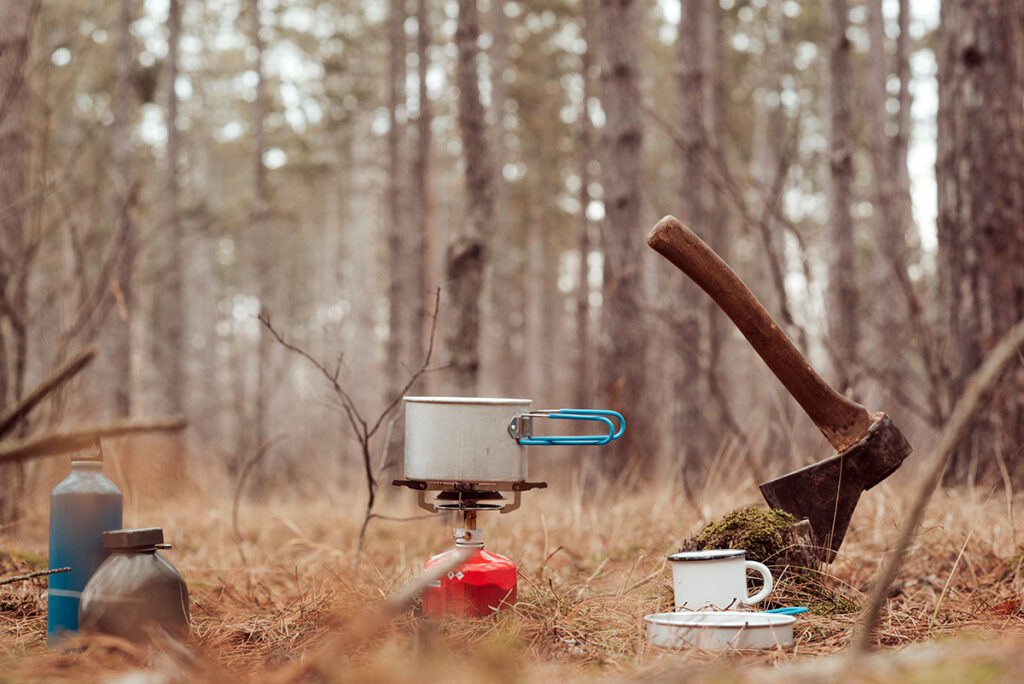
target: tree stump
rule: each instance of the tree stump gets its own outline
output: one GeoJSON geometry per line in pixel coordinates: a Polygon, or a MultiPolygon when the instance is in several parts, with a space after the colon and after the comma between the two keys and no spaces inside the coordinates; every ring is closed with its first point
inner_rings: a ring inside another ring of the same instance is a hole
{"type": "Polygon", "coordinates": [[[799,573],[804,569],[815,569],[819,563],[820,555],[809,521],[805,519],[798,521],[790,514],[780,510],[768,510],[753,506],[731,512],[720,520],[707,523],[699,534],[684,542],[681,550],[688,551],[715,549],[744,549],[747,553],[747,559],[763,563],[774,569],[781,570],[787,568],[799,573]]]}

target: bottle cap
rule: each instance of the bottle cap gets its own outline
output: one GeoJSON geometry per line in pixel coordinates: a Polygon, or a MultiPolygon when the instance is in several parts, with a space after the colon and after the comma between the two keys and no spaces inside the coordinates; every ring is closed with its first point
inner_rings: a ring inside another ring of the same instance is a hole
{"type": "Polygon", "coordinates": [[[95,441],[95,452],[86,455],[79,451],[74,451],[72,455],[72,462],[103,462],[103,455],[102,446],[98,437],[95,441]]]}
{"type": "Polygon", "coordinates": [[[153,547],[163,544],[163,532],[161,527],[150,527],[148,528],[124,529],[104,531],[102,536],[104,548],[115,550],[126,549],[153,547]]]}

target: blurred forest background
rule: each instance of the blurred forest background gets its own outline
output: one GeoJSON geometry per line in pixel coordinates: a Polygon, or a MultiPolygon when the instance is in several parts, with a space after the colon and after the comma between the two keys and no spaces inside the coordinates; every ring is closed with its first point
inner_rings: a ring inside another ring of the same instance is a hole
{"type": "MultiPolygon", "coordinates": [[[[370,424],[424,363],[439,287],[436,345],[413,393],[529,397],[540,407],[612,407],[627,415],[627,437],[601,453],[533,454],[531,480],[552,477],[584,461],[607,482],[680,477],[689,488],[702,488],[723,453],[741,454],[758,481],[829,454],[829,448],[711,300],[644,244],[648,229],[663,215],[673,213],[709,242],[746,281],[825,378],[873,410],[885,409],[921,451],[948,415],[966,377],[1024,308],[1024,3],[971,0],[897,0],[156,0],[116,2],[1,0],[0,22],[0,406],[12,407],[63,360],[92,342],[101,348],[98,360],[7,438],[43,433],[69,421],[186,413],[190,429],[162,457],[173,483],[229,481],[267,444],[251,480],[256,491],[307,492],[319,487],[364,488],[361,451],[336,390],[313,363],[281,345],[259,319],[325,367],[370,424]]],[[[947,482],[1024,481],[1024,362],[1012,367],[950,466],[947,482]]],[[[0,463],[4,523],[15,520],[21,496],[42,496],[43,460],[0,463]]],[[[401,406],[372,438],[388,477],[401,475],[401,406]]]]}

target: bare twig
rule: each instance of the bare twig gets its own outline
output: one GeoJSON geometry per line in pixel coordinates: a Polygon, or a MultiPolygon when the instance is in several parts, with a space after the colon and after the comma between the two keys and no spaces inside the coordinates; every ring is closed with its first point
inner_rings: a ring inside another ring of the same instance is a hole
{"type": "MultiPolygon", "coordinates": [[[[402,398],[423,375],[432,370],[429,364],[433,355],[440,304],[440,287],[435,291],[435,306],[432,314],[428,346],[421,364],[412,372],[408,381],[394,396],[371,425],[363,416],[340,380],[341,356],[332,369],[304,349],[287,341],[273,326],[269,316],[260,313],[259,321],[282,346],[305,359],[327,379],[338,398],[359,443],[367,493],[367,502],[362,523],[359,530],[355,552],[353,556],[352,567],[356,568],[359,564],[368,524],[376,516],[372,513],[379,484],[380,471],[375,472],[372,456],[371,441],[388,417],[398,405],[402,398]]],[[[382,467],[387,452],[381,458],[382,467]]]]}
{"type": "Polygon", "coordinates": [[[980,366],[968,379],[964,390],[942,432],[927,473],[921,481],[917,494],[896,543],[886,558],[873,588],[869,605],[851,643],[850,656],[857,657],[869,650],[871,637],[877,625],[883,604],[912,538],[921,522],[928,503],[939,483],[950,456],[974,418],[982,402],[998,380],[1007,364],[1016,356],[1018,348],[1024,345],[1024,319],[1013,326],[991,351],[980,366]]]}
{"type": "Polygon", "coordinates": [[[378,418],[367,436],[372,436],[378,429],[385,418],[389,414],[424,373],[428,372],[434,348],[440,303],[440,288],[436,289],[435,296],[435,303],[431,319],[428,347],[425,353],[423,361],[418,369],[412,373],[408,381],[395,396],[378,418]]]}
{"type": "Polygon", "coordinates": [[[80,372],[93,360],[97,353],[97,347],[91,346],[81,351],[54,371],[17,404],[0,417],[0,438],[4,437],[22,421],[28,413],[47,397],[50,393],[62,386],[80,372]]]}
{"type": "Polygon", "coordinates": [[[34,571],[26,574],[8,577],[0,579],[0,585],[4,585],[21,581],[25,581],[34,578],[67,572],[71,571],[72,567],[62,567],[62,568],[34,571]]]}
{"type": "Polygon", "coordinates": [[[147,432],[177,432],[187,427],[187,418],[183,415],[147,419],[127,419],[106,423],[81,425],[0,445],[0,462],[14,461],[64,453],[94,446],[97,439],[147,432]]]}

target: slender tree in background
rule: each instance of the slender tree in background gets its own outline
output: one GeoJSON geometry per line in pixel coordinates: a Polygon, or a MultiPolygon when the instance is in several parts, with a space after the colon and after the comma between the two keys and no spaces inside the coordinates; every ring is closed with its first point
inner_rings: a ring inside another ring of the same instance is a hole
{"type": "Polygon", "coordinates": [[[848,8],[846,0],[829,0],[831,26],[829,45],[829,113],[830,127],[829,166],[830,170],[829,201],[828,252],[830,256],[829,282],[830,340],[837,385],[844,391],[852,386],[852,363],[856,360],[859,334],[858,325],[858,300],[855,279],[855,260],[853,226],[851,210],[851,188],[853,176],[853,151],[851,137],[849,94],[850,84],[850,42],[847,36],[848,8]]]}
{"type": "MultiPolygon", "coordinates": [[[[269,195],[266,166],[264,160],[267,148],[266,139],[266,89],[264,68],[265,46],[261,31],[263,27],[259,0],[249,0],[248,7],[250,18],[250,42],[254,49],[254,59],[253,70],[256,74],[255,95],[252,105],[252,133],[253,143],[252,170],[252,202],[250,230],[252,238],[254,271],[252,280],[259,302],[259,316],[270,319],[271,240],[269,214],[269,195]]],[[[256,385],[253,400],[254,416],[251,426],[253,441],[246,450],[256,452],[267,440],[267,411],[270,364],[270,353],[272,341],[267,333],[261,329],[258,334],[258,349],[256,363],[256,385]]]]}
{"type": "Polygon", "coordinates": [[[419,257],[413,260],[415,273],[415,302],[412,314],[414,330],[419,332],[415,339],[409,341],[412,346],[412,359],[422,359],[425,348],[427,330],[426,321],[433,312],[427,312],[428,303],[432,306],[433,300],[428,293],[437,286],[440,279],[436,273],[437,245],[433,219],[433,203],[431,199],[431,160],[433,110],[427,86],[427,75],[430,62],[429,52],[431,41],[430,20],[428,10],[428,0],[417,0],[416,8],[417,28],[418,110],[416,124],[417,137],[412,160],[413,176],[412,190],[414,203],[413,216],[414,233],[412,254],[419,257]]]}
{"type": "MultiPolygon", "coordinates": [[[[723,124],[723,86],[722,12],[721,5],[713,0],[708,0],[703,17],[702,37],[704,67],[703,88],[704,114],[703,129],[705,136],[705,145],[713,156],[712,150],[720,150],[723,124]]],[[[741,435],[740,430],[734,419],[725,390],[725,370],[721,364],[726,348],[726,331],[732,329],[732,324],[710,298],[705,298],[708,355],[705,371],[707,389],[721,418],[715,422],[722,435],[734,440],[741,435]]],[[[728,209],[721,197],[708,183],[705,187],[706,199],[702,206],[707,226],[715,226],[707,235],[709,245],[725,259],[729,259],[730,249],[728,209]]]]}
{"type": "Polygon", "coordinates": [[[495,368],[499,387],[514,388],[520,366],[516,361],[512,340],[515,331],[513,311],[520,311],[523,305],[514,285],[516,270],[518,266],[511,228],[508,185],[504,177],[507,153],[505,119],[505,104],[508,97],[505,75],[508,68],[508,42],[504,0],[491,0],[489,28],[493,38],[489,54],[491,70],[493,124],[491,128],[494,180],[494,244],[501,246],[501,253],[495,255],[489,289],[491,311],[494,317],[492,329],[496,349],[495,368]]]}
{"type": "Polygon", "coordinates": [[[26,190],[26,125],[27,93],[25,77],[28,49],[28,16],[26,0],[13,0],[0,6],[0,349],[3,359],[0,363],[0,406],[20,398],[23,391],[27,351],[26,293],[27,270],[24,266],[26,190]]]}
{"type": "Polygon", "coordinates": [[[582,32],[586,46],[581,56],[580,72],[583,80],[582,104],[579,119],[579,132],[578,173],[580,181],[579,196],[579,216],[578,239],[579,265],[576,301],[576,405],[582,407],[590,406],[592,392],[591,335],[591,318],[589,272],[589,258],[592,248],[590,233],[591,221],[588,212],[591,201],[590,186],[594,178],[590,167],[595,160],[594,147],[594,130],[590,113],[590,102],[594,95],[593,77],[596,29],[596,0],[582,0],[582,32]]]}
{"type": "Polygon", "coordinates": [[[921,339],[923,329],[920,298],[908,274],[908,231],[911,227],[910,191],[906,160],[909,121],[909,95],[907,59],[908,42],[903,23],[906,13],[905,0],[900,9],[901,25],[896,54],[896,74],[900,81],[898,104],[900,108],[895,117],[890,115],[887,109],[889,97],[887,86],[890,74],[887,62],[885,23],[882,0],[868,0],[868,26],[871,43],[867,97],[869,115],[868,142],[874,175],[874,198],[876,232],[880,253],[878,278],[882,282],[895,282],[899,288],[886,306],[880,307],[879,316],[885,341],[890,350],[883,360],[884,383],[891,388],[904,387],[909,371],[909,353],[912,337],[916,337],[930,377],[935,369],[933,345],[921,339]]]}
{"type": "MultiPolygon", "coordinates": [[[[23,392],[28,348],[27,341],[27,280],[28,268],[25,257],[26,156],[26,68],[28,52],[28,21],[27,0],[5,0],[0,6],[0,411],[20,399],[23,392]]],[[[0,465],[0,526],[13,523],[19,512],[19,500],[24,484],[23,463],[15,462],[0,465]]]]}
{"type": "Polygon", "coordinates": [[[408,232],[404,207],[405,187],[405,134],[404,115],[406,104],[405,32],[403,27],[406,15],[404,0],[390,0],[387,24],[388,46],[388,94],[389,128],[387,136],[388,179],[387,194],[388,221],[387,232],[388,262],[389,333],[387,347],[388,395],[392,396],[404,383],[407,375],[405,364],[409,363],[407,343],[409,331],[408,320],[411,301],[409,282],[411,273],[410,262],[414,255],[407,248],[408,232]]]}
{"type": "MultiPolygon", "coordinates": [[[[404,0],[390,0],[387,22],[388,50],[388,96],[389,126],[387,136],[387,160],[388,172],[387,195],[387,229],[389,325],[385,367],[387,375],[386,402],[390,400],[403,386],[407,378],[409,364],[414,362],[411,353],[419,336],[414,329],[412,312],[416,272],[412,264],[420,256],[412,252],[406,212],[406,128],[405,123],[406,101],[406,54],[404,24],[406,16],[404,0]]],[[[389,466],[398,463],[404,451],[404,432],[396,429],[389,440],[386,462],[389,466]]]]}
{"type": "Polygon", "coordinates": [[[754,183],[750,193],[751,204],[756,207],[758,226],[765,256],[764,260],[775,295],[774,306],[787,333],[793,335],[795,327],[792,310],[784,282],[786,272],[783,235],[780,223],[780,205],[791,149],[787,117],[781,98],[786,78],[789,74],[791,57],[786,35],[782,0],[769,0],[763,9],[759,35],[765,43],[767,54],[756,67],[760,74],[760,87],[755,90],[753,137],[751,155],[751,173],[754,183]]]}
{"type": "Polygon", "coordinates": [[[456,42],[458,51],[457,80],[459,91],[458,116],[465,162],[466,203],[463,230],[449,245],[446,260],[446,277],[451,306],[448,315],[448,329],[446,337],[452,370],[452,381],[456,391],[468,395],[475,394],[478,386],[480,365],[480,336],[482,292],[488,258],[488,244],[494,222],[493,164],[479,89],[477,70],[479,15],[475,0],[460,0],[456,42]]]}
{"type": "Polygon", "coordinates": [[[643,291],[641,255],[647,228],[642,221],[641,202],[643,128],[640,110],[636,103],[640,93],[637,52],[639,4],[631,0],[600,0],[603,105],[606,112],[604,173],[603,178],[606,218],[603,237],[604,263],[604,296],[598,391],[603,405],[630,415],[630,427],[614,447],[605,449],[605,471],[611,475],[621,474],[628,466],[641,474],[649,471],[653,437],[646,423],[646,413],[650,399],[646,390],[646,352],[649,345],[641,318],[640,303],[643,291]]]}
{"type": "MultiPolygon", "coordinates": [[[[946,366],[950,397],[960,396],[967,376],[980,364],[987,351],[1024,313],[1024,106],[1024,3],[992,0],[948,0],[942,3],[937,157],[939,273],[948,344],[946,366]]],[[[1024,443],[1024,364],[1018,362],[1007,371],[991,402],[991,411],[981,414],[953,456],[945,477],[948,482],[962,483],[996,473],[1000,461],[1014,473],[1018,487],[1024,480],[1024,461],[1021,450],[1024,443]]]]}
{"type": "MultiPolygon", "coordinates": [[[[708,225],[704,210],[704,185],[706,176],[707,138],[704,127],[706,105],[704,27],[708,3],[703,0],[681,2],[681,14],[676,41],[676,124],[682,137],[677,159],[678,177],[677,198],[679,214],[685,222],[704,235],[720,227],[708,225]]],[[[706,448],[701,421],[701,404],[691,400],[701,381],[701,367],[702,306],[705,296],[692,281],[666,269],[665,274],[671,278],[666,288],[669,294],[674,346],[679,356],[674,366],[672,394],[674,398],[673,425],[688,437],[680,453],[673,454],[683,471],[692,471],[695,459],[704,453],[706,448]]]]}
{"type": "Polygon", "coordinates": [[[132,318],[135,314],[135,299],[134,278],[138,247],[138,238],[132,215],[136,192],[131,149],[133,123],[131,114],[133,57],[131,27],[132,13],[135,3],[130,0],[122,0],[120,7],[116,64],[117,72],[113,101],[115,133],[113,143],[113,184],[117,206],[117,216],[120,256],[113,283],[118,313],[112,326],[113,346],[111,357],[114,364],[114,411],[117,416],[129,416],[132,412],[133,367],[132,318]]]}
{"type": "Polygon", "coordinates": [[[177,125],[178,99],[176,88],[178,73],[178,55],[181,27],[182,0],[168,0],[168,53],[166,59],[166,122],[167,136],[165,178],[166,206],[165,228],[168,246],[166,275],[162,301],[166,302],[162,309],[161,317],[166,337],[162,346],[165,362],[163,378],[166,389],[169,411],[174,414],[183,413],[185,409],[186,383],[185,354],[185,319],[183,245],[183,230],[180,211],[179,192],[180,179],[179,171],[180,138],[177,125]]]}

